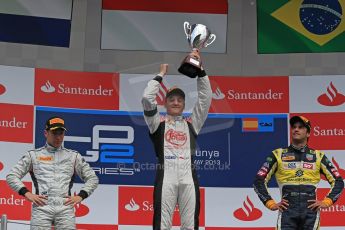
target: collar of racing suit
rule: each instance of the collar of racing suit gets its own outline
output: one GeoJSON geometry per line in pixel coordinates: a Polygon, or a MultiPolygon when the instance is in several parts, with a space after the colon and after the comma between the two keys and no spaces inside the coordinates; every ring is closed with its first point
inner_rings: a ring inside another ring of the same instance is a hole
{"type": "Polygon", "coordinates": [[[47,151],[52,153],[58,151],[62,149],[64,147],[60,146],[59,148],[56,148],[52,146],[47,143],[46,142],[45,147],[47,150],[47,151]]]}
{"type": "Polygon", "coordinates": [[[292,151],[293,150],[295,152],[299,152],[303,153],[307,151],[308,149],[308,145],[306,145],[302,147],[298,147],[291,144],[290,146],[292,151]]]}
{"type": "Polygon", "coordinates": [[[167,114],[166,117],[166,121],[168,122],[172,122],[179,121],[183,120],[183,116],[182,115],[178,116],[174,116],[167,114]]]}

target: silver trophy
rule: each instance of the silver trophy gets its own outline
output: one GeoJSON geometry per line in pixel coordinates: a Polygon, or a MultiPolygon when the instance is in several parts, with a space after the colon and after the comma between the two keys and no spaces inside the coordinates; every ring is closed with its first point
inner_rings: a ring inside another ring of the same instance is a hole
{"type": "MultiPolygon", "coordinates": [[[[211,32],[205,25],[201,24],[196,24],[190,25],[190,23],[188,22],[184,22],[184,31],[187,37],[188,42],[191,48],[200,50],[200,49],[208,46],[214,42],[216,38],[216,35],[211,33],[211,32]]],[[[181,73],[189,77],[194,78],[196,77],[201,70],[201,61],[199,60],[195,57],[191,55],[188,55],[182,62],[182,63],[178,70],[181,73]]]]}

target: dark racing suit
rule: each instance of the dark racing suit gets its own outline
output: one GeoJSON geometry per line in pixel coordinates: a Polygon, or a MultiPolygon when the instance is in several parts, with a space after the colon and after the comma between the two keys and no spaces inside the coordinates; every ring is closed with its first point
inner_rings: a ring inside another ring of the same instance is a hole
{"type": "Polygon", "coordinates": [[[70,196],[74,180],[74,175],[77,174],[86,183],[78,195],[85,199],[95,190],[98,185],[98,179],[93,170],[78,152],[61,147],[57,149],[47,144],[43,147],[27,152],[11,170],[6,178],[8,183],[11,188],[23,196],[29,191],[22,182],[21,180],[29,171],[35,188],[36,195],[46,195],[48,198],[45,206],[40,206],[32,205],[31,230],[42,230],[51,229],[52,222],[56,230],[69,230],[76,229],[75,222],[75,214],[73,205],[64,206],[64,202],[67,200],[66,196],[70,196]]]}
{"type": "Polygon", "coordinates": [[[306,146],[300,149],[296,149],[292,145],[287,148],[274,150],[260,169],[257,174],[254,183],[254,188],[261,201],[267,206],[268,202],[273,200],[267,189],[267,184],[273,174],[274,174],[280,189],[282,198],[288,200],[289,205],[287,210],[278,213],[277,230],[314,230],[319,229],[319,223],[320,211],[314,211],[308,208],[308,200],[315,200],[317,184],[319,183],[321,174],[324,175],[331,186],[331,190],[326,196],[332,204],[338,199],[344,187],[344,182],[337,170],[328,159],[322,151],[310,149],[306,146]]]}
{"type": "Polygon", "coordinates": [[[207,117],[210,104],[211,104],[212,94],[208,76],[199,77],[197,81],[198,99],[190,117],[186,118],[179,116],[160,116],[157,109],[156,97],[162,77],[158,76],[149,82],[144,92],[142,102],[144,110],[145,119],[150,131],[150,136],[154,145],[159,166],[156,173],[154,193],[154,211],[153,230],[170,230],[172,225],[172,217],[177,203],[178,203],[181,220],[181,229],[186,230],[198,229],[199,225],[199,211],[200,207],[199,192],[199,187],[196,173],[193,167],[193,158],[195,151],[195,139],[207,117]]]}

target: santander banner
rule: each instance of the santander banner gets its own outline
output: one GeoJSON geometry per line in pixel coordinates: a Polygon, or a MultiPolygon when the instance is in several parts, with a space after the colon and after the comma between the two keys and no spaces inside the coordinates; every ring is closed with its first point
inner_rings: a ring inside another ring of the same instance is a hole
{"type": "Polygon", "coordinates": [[[345,140],[344,142],[345,134],[345,125],[344,121],[345,113],[305,113],[301,114],[291,114],[291,116],[298,115],[302,115],[309,119],[311,123],[312,127],[311,132],[311,136],[309,140],[309,145],[313,148],[323,150],[340,150],[345,149],[345,140]]]}
{"type": "Polygon", "coordinates": [[[340,112],[345,111],[345,77],[342,75],[323,75],[321,76],[290,76],[290,111],[295,113],[302,112],[340,112]],[[307,87],[311,89],[306,91],[306,86],[307,87]],[[308,87],[312,84],[312,86],[308,87]]]}
{"type": "MultiPolygon", "coordinates": [[[[22,196],[15,192],[8,186],[6,181],[4,180],[0,180],[0,213],[2,214],[6,214],[8,219],[13,220],[21,220],[26,221],[31,219],[31,203],[28,201],[22,196]]],[[[32,186],[31,182],[23,182],[26,187],[31,191],[32,186]]]]}
{"type": "Polygon", "coordinates": [[[85,72],[69,71],[42,69],[35,69],[35,105],[45,106],[73,108],[111,110],[118,110],[119,106],[119,98],[118,94],[119,84],[119,77],[117,73],[105,73],[85,72]]]}
{"type": "MultiPolygon", "coordinates": [[[[152,225],[153,215],[153,187],[131,187],[119,186],[119,225],[152,225]]],[[[205,204],[204,200],[205,194],[203,187],[200,190],[200,209],[199,226],[205,226],[205,204]]],[[[176,207],[173,218],[173,226],[180,226],[180,221],[178,207],[176,207]]]]}
{"type": "MultiPolygon", "coordinates": [[[[276,224],[276,219],[277,215],[265,207],[259,199],[253,188],[248,187],[246,188],[212,188],[206,187],[206,223],[207,227],[215,227],[227,229],[272,229],[276,224]]],[[[270,193],[274,199],[278,200],[280,196],[279,188],[270,187],[270,193]]]]}
{"type": "Polygon", "coordinates": [[[216,76],[210,78],[212,87],[213,97],[212,106],[211,104],[210,112],[217,113],[288,113],[289,109],[289,82],[288,77],[220,77],[216,76]]]}
{"type": "Polygon", "coordinates": [[[4,104],[0,103],[0,141],[29,143],[32,143],[33,139],[33,126],[34,106],[30,105],[26,105],[4,104]]]}

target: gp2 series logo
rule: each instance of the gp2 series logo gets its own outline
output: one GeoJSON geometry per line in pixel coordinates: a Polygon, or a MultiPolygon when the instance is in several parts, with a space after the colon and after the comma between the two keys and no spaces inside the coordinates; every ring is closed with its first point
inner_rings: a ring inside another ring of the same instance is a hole
{"type": "Polygon", "coordinates": [[[100,174],[111,175],[134,175],[134,172],[139,170],[130,167],[127,165],[133,165],[134,161],[133,157],[135,152],[134,151],[134,147],[132,144],[134,141],[134,131],[133,127],[129,126],[119,126],[99,125],[95,125],[92,129],[92,137],[70,136],[65,136],[65,142],[92,143],[92,150],[87,150],[85,155],[83,156],[86,161],[91,163],[94,162],[98,162],[102,163],[102,165],[106,164],[111,165],[116,165],[118,167],[92,167],[96,173],[100,174]]]}

